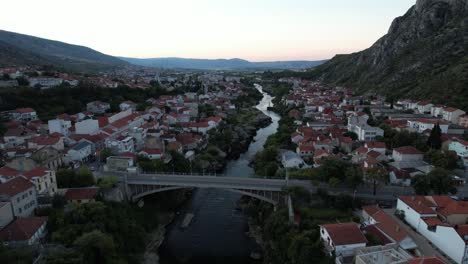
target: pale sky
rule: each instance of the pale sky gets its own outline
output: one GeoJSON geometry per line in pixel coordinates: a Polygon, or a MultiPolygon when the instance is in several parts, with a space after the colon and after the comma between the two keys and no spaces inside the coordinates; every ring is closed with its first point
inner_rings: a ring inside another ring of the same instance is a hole
{"type": "Polygon", "coordinates": [[[288,60],[314,60],[330,58],[336,54],[349,53],[365,49],[386,33],[393,19],[404,14],[415,2],[415,0],[130,0],[14,0],[2,5],[9,12],[2,12],[0,19],[0,29],[86,46],[110,55],[143,58],[158,57],[213,58],[240,58],[255,61],[288,60]]]}

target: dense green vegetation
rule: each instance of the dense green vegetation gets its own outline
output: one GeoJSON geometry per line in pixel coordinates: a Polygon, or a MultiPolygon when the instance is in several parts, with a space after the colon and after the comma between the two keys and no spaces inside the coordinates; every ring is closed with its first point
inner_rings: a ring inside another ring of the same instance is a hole
{"type": "Polygon", "coordinates": [[[8,248],[1,243],[0,244],[0,259],[2,262],[2,264],[29,264],[33,262],[33,257],[34,255],[31,249],[23,248],[14,249],[8,248]]]}
{"type": "Polygon", "coordinates": [[[87,166],[81,166],[78,171],[71,169],[59,169],[56,173],[57,184],[58,188],[71,188],[86,187],[94,185],[95,181],[92,173],[87,166]]]}
{"type": "Polygon", "coordinates": [[[88,83],[81,83],[76,87],[71,87],[65,84],[60,86],[44,90],[23,87],[21,88],[8,88],[0,89],[0,111],[5,111],[14,109],[20,107],[33,107],[38,113],[40,118],[44,120],[52,119],[61,113],[75,114],[86,109],[86,103],[97,100],[108,102],[111,106],[111,111],[118,111],[118,106],[122,101],[131,100],[137,103],[142,103],[151,97],[158,97],[164,94],[176,94],[184,92],[183,88],[178,89],[168,92],[160,88],[155,87],[147,89],[132,88],[125,86],[121,86],[117,88],[104,88],[88,83]]]}
{"type": "Polygon", "coordinates": [[[416,132],[409,132],[405,130],[401,131],[398,131],[385,124],[381,124],[380,126],[384,131],[384,138],[377,138],[376,140],[380,141],[385,142],[387,147],[392,149],[404,146],[413,146],[421,151],[425,152],[429,149],[428,142],[428,138],[424,135],[420,134],[416,132]]]}
{"type": "Polygon", "coordinates": [[[333,197],[321,190],[318,194],[313,196],[306,190],[299,188],[294,188],[289,190],[293,199],[294,207],[298,216],[296,225],[290,222],[286,208],[275,211],[274,213],[270,205],[254,200],[250,200],[245,207],[245,213],[251,217],[251,221],[256,225],[262,227],[265,253],[264,259],[264,263],[278,264],[291,263],[297,264],[322,263],[334,263],[334,259],[326,256],[322,250],[323,246],[320,240],[319,225],[326,223],[358,221],[357,217],[353,217],[352,210],[359,205],[359,201],[345,195],[333,197]]]}
{"type": "Polygon", "coordinates": [[[442,168],[436,168],[426,175],[420,174],[415,176],[412,180],[412,185],[417,195],[426,195],[433,194],[437,195],[456,194],[457,192],[456,184],[450,172],[442,168]]]}

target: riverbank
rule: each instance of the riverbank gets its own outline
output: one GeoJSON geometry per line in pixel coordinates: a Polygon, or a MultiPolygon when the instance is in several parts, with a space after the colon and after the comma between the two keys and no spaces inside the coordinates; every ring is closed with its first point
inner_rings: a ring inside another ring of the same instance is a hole
{"type": "Polygon", "coordinates": [[[169,213],[166,215],[161,217],[160,224],[157,229],[152,232],[149,236],[150,237],[143,255],[143,259],[142,264],[159,264],[159,253],[158,255],[159,248],[163,242],[165,238],[166,230],[167,226],[172,222],[175,216],[175,213],[169,213]]]}

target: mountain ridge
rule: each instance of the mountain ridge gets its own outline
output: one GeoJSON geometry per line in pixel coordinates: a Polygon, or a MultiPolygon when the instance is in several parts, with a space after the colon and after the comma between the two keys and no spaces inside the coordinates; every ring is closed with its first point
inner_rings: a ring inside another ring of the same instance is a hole
{"type": "Polygon", "coordinates": [[[2,30],[0,30],[0,56],[0,66],[23,65],[31,65],[46,66],[50,65],[76,71],[90,71],[111,69],[128,65],[128,63],[117,58],[100,52],[84,46],[69,44],[64,42],[53,40],[2,30]]]}
{"type": "Polygon", "coordinates": [[[442,103],[448,103],[468,109],[468,76],[468,0],[418,0],[404,15],[396,18],[392,23],[387,34],[382,37],[366,50],[346,55],[337,55],[329,61],[315,68],[311,73],[312,77],[331,84],[344,85],[354,89],[359,93],[381,93],[395,98],[408,97],[419,99],[427,99],[442,103]]]}
{"type": "Polygon", "coordinates": [[[309,61],[305,60],[291,61],[282,61],[260,62],[251,62],[247,60],[237,58],[227,59],[203,59],[187,58],[173,57],[153,58],[137,59],[139,58],[118,57],[121,59],[133,64],[142,66],[162,68],[167,68],[176,69],[174,68],[189,69],[211,70],[220,69],[259,69],[263,68],[270,69],[295,69],[316,67],[327,60],[309,61]]]}

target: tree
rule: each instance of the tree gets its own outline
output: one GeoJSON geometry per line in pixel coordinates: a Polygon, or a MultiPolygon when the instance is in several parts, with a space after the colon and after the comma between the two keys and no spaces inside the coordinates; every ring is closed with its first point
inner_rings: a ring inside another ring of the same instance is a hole
{"type": "Polygon", "coordinates": [[[428,195],[431,191],[431,185],[428,176],[423,174],[418,174],[414,176],[411,181],[411,184],[416,194],[421,195],[428,195]]]}
{"type": "Polygon", "coordinates": [[[441,130],[439,124],[437,123],[433,128],[428,139],[427,144],[431,149],[440,149],[442,144],[441,134],[441,130]]]}
{"type": "Polygon", "coordinates": [[[357,140],[358,139],[358,135],[356,133],[349,131],[347,133],[346,131],[343,135],[343,136],[348,137],[349,137],[353,140],[357,140]]]}
{"type": "Polygon", "coordinates": [[[115,244],[111,236],[105,234],[97,230],[95,230],[84,234],[75,240],[74,245],[77,249],[83,256],[87,263],[95,264],[108,263],[114,263],[116,252],[115,244]]]}
{"type": "Polygon", "coordinates": [[[100,153],[100,161],[102,162],[106,162],[107,158],[111,156],[112,155],[112,151],[108,148],[104,148],[100,153]]]}
{"type": "Polygon", "coordinates": [[[367,178],[370,182],[371,181],[373,189],[373,195],[375,196],[377,191],[377,187],[384,182],[386,182],[387,178],[387,172],[384,168],[378,167],[374,167],[376,168],[371,168],[367,173],[367,178]]]}
{"type": "Polygon", "coordinates": [[[427,195],[431,193],[438,195],[448,194],[449,193],[454,194],[457,192],[456,183],[452,177],[451,178],[450,172],[442,168],[436,168],[426,175],[420,174],[415,176],[412,180],[412,186],[415,191],[417,195],[427,195]]]}
{"type": "Polygon", "coordinates": [[[76,185],[78,185],[80,187],[86,187],[94,185],[95,183],[94,177],[92,173],[87,166],[81,166],[76,176],[76,185]]]}
{"type": "Polygon", "coordinates": [[[363,181],[363,172],[361,168],[355,165],[351,165],[345,172],[345,181],[347,185],[354,189],[356,189],[363,181]]]}
{"type": "Polygon", "coordinates": [[[448,193],[455,194],[457,191],[456,185],[454,180],[448,171],[442,168],[436,168],[426,175],[429,177],[431,187],[433,192],[438,195],[446,194],[448,193]]]}

